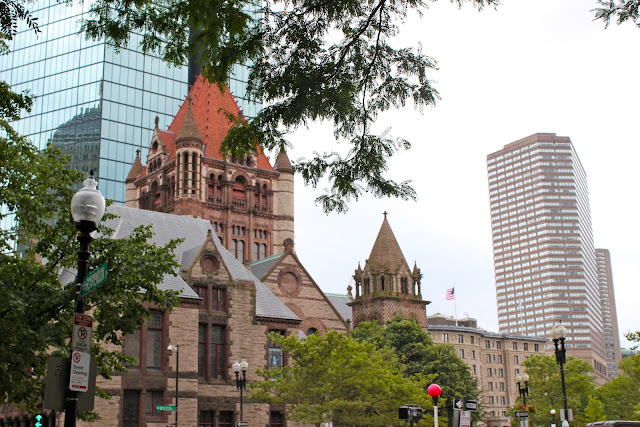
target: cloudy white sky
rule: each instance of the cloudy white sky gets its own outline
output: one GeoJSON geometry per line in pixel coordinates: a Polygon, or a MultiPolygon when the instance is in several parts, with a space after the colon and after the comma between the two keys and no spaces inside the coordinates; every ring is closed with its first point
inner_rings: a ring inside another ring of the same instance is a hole
{"type": "MultiPolygon", "coordinates": [[[[427,312],[454,315],[454,303],[445,301],[445,290],[455,284],[458,316],[469,315],[478,319],[481,327],[497,331],[497,322],[485,156],[509,143],[539,131],[570,137],[587,172],[595,246],[611,250],[620,333],[640,329],[640,290],[638,196],[638,177],[640,106],[640,30],[630,24],[605,28],[601,22],[593,22],[594,0],[503,0],[497,11],[490,7],[479,13],[467,4],[462,10],[446,1],[431,4],[423,18],[413,17],[402,26],[399,42],[416,45],[421,41],[424,52],[438,60],[439,70],[429,74],[443,98],[436,107],[420,113],[410,107],[385,115],[376,125],[382,130],[391,127],[391,135],[409,138],[414,147],[392,159],[389,176],[398,180],[411,179],[420,199],[415,202],[364,197],[350,205],[349,213],[325,216],[313,200],[323,188],[315,191],[296,181],[296,249],[302,261],[324,291],[345,294],[355,268],[368,257],[385,212],[409,264],[416,261],[423,274],[423,298],[433,301],[427,312]]],[[[297,132],[292,139],[296,147],[290,154],[292,161],[315,151],[333,150],[331,126],[319,124],[297,132]]]]}

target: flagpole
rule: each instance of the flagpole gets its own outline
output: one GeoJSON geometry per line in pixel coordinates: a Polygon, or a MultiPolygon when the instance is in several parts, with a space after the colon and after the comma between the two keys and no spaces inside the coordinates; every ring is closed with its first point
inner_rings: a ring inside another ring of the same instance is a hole
{"type": "Polygon", "coordinates": [[[455,323],[456,327],[458,326],[457,309],[457,305],[456,298],[454,298],[454,309],[455,323]]]}

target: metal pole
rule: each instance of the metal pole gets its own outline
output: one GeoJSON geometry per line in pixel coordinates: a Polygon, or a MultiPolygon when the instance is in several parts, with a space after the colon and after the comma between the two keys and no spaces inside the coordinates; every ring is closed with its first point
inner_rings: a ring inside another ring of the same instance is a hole
{"type": "Polygon", "coordinates": [[[434,427],[438,427],[438,407],[436,404],[434,407],[434,427]]]}
{"type": "Polygon", "coordinates": [[[240,421],[243,421],[243,390],[245,386],[246,378],[246,374],[247,373],[243,372],[243,377],[240,384],[240,421]]]}
{"type": "Polygon", "coordinates": [[[566,420],[568,425],[568,416],[569,418],[568,410],[565,381],[564,370],[563,365],[565,364],[563,363],[560,364],[561,379],[563,396],[563,400],[565,415],[565,419],[566,420]]]}
{"type": "MultiPolygon", "coordinates": [[[[89,246],[93,239],[89,233],[97,228],[94,223],[90,221],[78,221],[75,226],[79,231],[77,238],[80,245],[77,252],[78,258],[78,269],[76,279],[76,292],[74,300],[74,313],[84,313],[84,301],[81,295],[82,282],[84,281],[88,267],[88,260],[90,255],[89,246]]],[[[76,427],[76,419],[78,392],[70,390],[67,386],[66,394],[67,394],[65,410],[65,416],[64,427],[76,427]]],[[[73,349],[72,347],[69,354],[71,360],[73,349]]],[[[70,345],[73,340],[73,336],[71,336],[70,345]]]]}
{"type": "Polygon", "coordinates": [[[175,404],[176,408],[175,415],[175,426],[178,427],[178,396],[179,374],[179,346],[176,346],[176,379],[175,390],[176,388],[175,395],[175,404]]]}

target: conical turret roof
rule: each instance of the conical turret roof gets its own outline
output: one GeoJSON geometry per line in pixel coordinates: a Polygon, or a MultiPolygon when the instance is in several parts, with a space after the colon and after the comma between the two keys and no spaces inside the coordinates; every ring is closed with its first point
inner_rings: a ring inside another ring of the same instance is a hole
{"type": "Polygon", "coordinates": [[[128,182],[133,181],[139,176],[143,169],[143,166],[140,159],[140,151],[138,150],[137,149],[136,156],[125,182],[128,182]]]}
{"type": "Polygon", "coordinates": [[[203,141],[202,135],[200,130],[195,116],[191,106],[191,100],[189,100],[187,110],[183,120],[176,137],[176,142],[177,142],[183,139],[193,139],[197,140],[201,142],[203,141]]]}
{"type": "Polygon", "coordinates": [[[403,254],[392,230],[388,221],[386,211],[383,222],[367,262],[368,270],[395,272],[403,265],[409,272],[410,270],[403,254]]]}
{"type": "Polygon", "coordinates": [[[289,158],[285,151],[281,150],[278,155],[276,161],[276,169],[280,172],[292,172],[293,168],[289,158]]]}

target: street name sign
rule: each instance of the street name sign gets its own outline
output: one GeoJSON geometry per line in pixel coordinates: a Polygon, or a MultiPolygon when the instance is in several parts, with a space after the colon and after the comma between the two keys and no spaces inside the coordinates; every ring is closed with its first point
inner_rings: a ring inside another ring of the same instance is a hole
{"type": "Polygon", "coordinates": [[[515,417],[520,418],[528,418],[529,414],[528,411],[515,411],[515,417]]]}
{"type": "Polygon", "coordinates": [[[107,275],[108,261],[105,262],[95,269],[86,275],[83,282],[81,292],[82,297],[93,291],[103,284],[107,280],[107,275]]]}
{"type": "Polygon", "coordinates": [[[72,350],[81,352],[90,353],[91,346],[92,324],[92,316],[79,313],[74,313],[74,321],[72,341],[72,350]]]}
{"type": "Polygon", "coordinates": [[[478,404],[476,400],[472,400],[456,399],[453,404],[453,408],[459,410],[463,410],[476,412],[478,407],[478,404]]]}
{"type": "Polygon", "coordinates": [[[157,405],[156,408],[156,410],[161,411],[175,411],[176,409],[176,407],[171,405],[157,405]]]}
{"type": "Polygon", "coordinates": [[[71,359],[71,368],[69,384],[69,389],[73,391],[85,392],[89,389],[90,369],[90,354],[85,352],[73,351],[71,359]]]}

